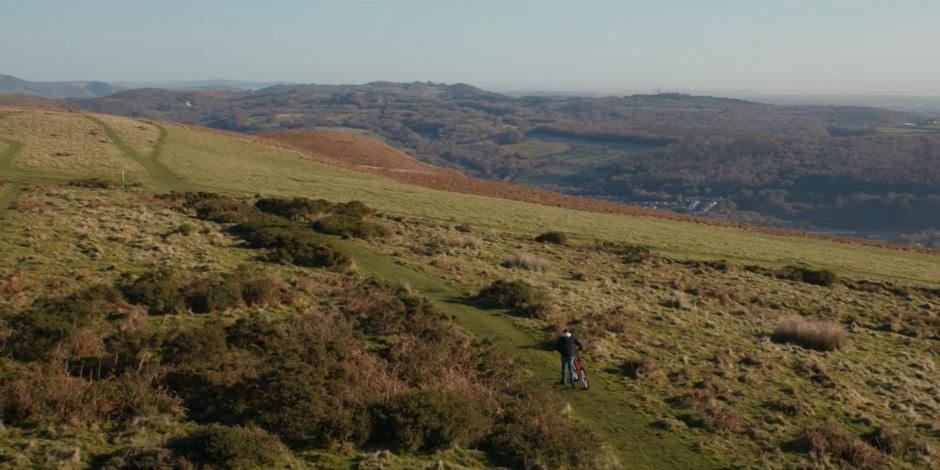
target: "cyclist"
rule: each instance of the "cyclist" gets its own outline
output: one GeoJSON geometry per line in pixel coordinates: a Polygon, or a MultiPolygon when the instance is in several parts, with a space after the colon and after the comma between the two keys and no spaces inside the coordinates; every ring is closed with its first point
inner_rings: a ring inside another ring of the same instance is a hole
{"type": "Polygon", "coordinates": [[[565,386],[566,380],[566,367],[568,372],[568,377],[572,385],[578,380],[577,373],[574,366],[574,356],[576,352],[583,349],[582,343],[566,329],[556,340],[556,350],[561,354],[561,384],[565,386]]]}

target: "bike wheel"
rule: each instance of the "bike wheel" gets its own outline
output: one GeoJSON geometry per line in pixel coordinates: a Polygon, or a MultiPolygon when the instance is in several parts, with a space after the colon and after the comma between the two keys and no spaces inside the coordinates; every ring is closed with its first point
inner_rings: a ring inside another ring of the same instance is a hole
{"type": "Polygon", "coordinates": [[[588,389],[589,387],[589,383],[588,378],[586,372],[582,369],[579,376],[581,385],[583,389],[588,389]]]}

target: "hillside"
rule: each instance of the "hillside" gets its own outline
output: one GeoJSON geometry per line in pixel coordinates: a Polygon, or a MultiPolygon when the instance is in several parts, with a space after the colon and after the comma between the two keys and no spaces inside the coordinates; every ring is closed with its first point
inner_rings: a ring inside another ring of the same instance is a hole
{"type": "Polygon", "coordinates": [[[472,176],[515,182],[566,193],[620,201],[679,212],[819,231],[851,231],[872,238],[895,240],[940,229],[939,161],[940,132],[921,117],[882,109],[850,106],[780,106],[733,99],[669,94],[616,97],[513,97],[487,92],[465,84],[399,83],[378,82],[365,85],[282,85],[255,91],[201,95],[190,92],[127,91],[104,98],[69,101],[69,106],[105,113],[169,120],[241,132],[259,133],[302,128],[349,128],[364,131],[431,164],[455,169],[472,176]]]}
{"type": "Polygon", "coordinates": [[[96,81],[71,81],[49,82],[28,81],[9,75],[0,74],[0,93],[19,94],[48,98],[89,98],[105,96],[120,90],[121,88],[107,83],[96,81]]]}
{"type": "Polygon", "coordinates": [[[47,110],[0,109],[0,216],[0,385],[4,427],[0,437],[0,462],[11,465],[132,468],[145,462],[245,463],[293,468],[416,468],[441,462],[466,467],[680,468],[850,466],[862,468],[928,468],[937,464],[940,429],[936,364],[940,339],[940,267],[936,255],[801,238],[638,215],[592,212],[426,188],[347,168],[352,164],[393,163],[402,175],[425,167],[380,144],[333,132],[319,133],[306,150],[347,160],[341,167],[263,140],[164,123],[47,110]],[[557,387],[558,364],[549,343],[562,326],[569,326],[588,346],[582,357],[592,380],[589,391],[557,387]],[[493,285],[526,296],[524,301],[507,303],[478,293],[493,285]],[[534,240],[549,229],[566,233],[551,243],[534,240]]]}

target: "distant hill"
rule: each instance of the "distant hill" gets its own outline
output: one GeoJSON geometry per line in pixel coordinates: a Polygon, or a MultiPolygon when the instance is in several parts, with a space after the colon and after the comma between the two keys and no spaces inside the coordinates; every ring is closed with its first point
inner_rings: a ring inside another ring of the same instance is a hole
{"type": "Polygon", "coordinates": [[[171,90],[193,90],[206,89],[229,90],[257,90],[278,85],[288,84],[289,82],[278,81],[274,82],[265,82],[222,79],[209,79],[207,80],[190,80],[168,81],[123,81],[113,82],[117,85],[126,89],[145,88],[159,88],[171,90]]]}
{"type": "Polygon", "coordinates": [[[0,93],[8,93],[28,95],[49,98],[86,98],[106,96],[122,89],[121,87],[100,81],[72,81],[46,82],[28,81],[9,75],[0,75],[0,93]]]}
{"type": "Polygon", "coordinates": [[[382,140],[424,162],[492,180],[508,181],[560,192],[682,212],[778,226],[825,231],[848,231],[857,235],[890,240],[908,233],[940,229],[940,129],[917,115],[871,107],[823,105],[775,105],[737,99],[671,93],[614,97],[509,96],[462,84],[373,82],[363,85],[278,85],[254,91],[200,91],[131,90],[100,98],[68,100],[69,106],[98,112],[169,120],[255,134],[298,129],[337,128],[357,129],[382,140]]]}

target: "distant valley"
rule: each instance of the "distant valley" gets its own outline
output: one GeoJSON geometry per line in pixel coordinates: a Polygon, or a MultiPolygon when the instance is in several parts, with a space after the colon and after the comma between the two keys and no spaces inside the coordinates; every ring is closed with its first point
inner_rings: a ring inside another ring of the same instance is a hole
{"type": "Polygon", "coordinates": [[[291,129],[346,129],[376,137],[428,163],[458,170],[472,176],[515,182],[561,192],[698,215],[711,216],[767,225],[883,239],[940,247],[940,121],[922,115],[869,107],[825,105],[774,105],[742,100],[671,94],[618,97],[508,96],[461,84],[375,82],[364,85],[278,85],[253,91],[233,89],[166,90],[153,88],[126,90],[102,97],[66,99],[55,105],[142,118],[168,120],[254,134],[291,129]]]}

